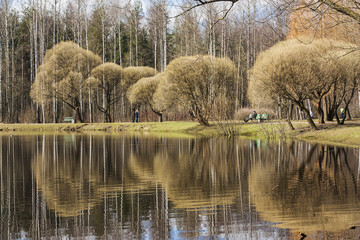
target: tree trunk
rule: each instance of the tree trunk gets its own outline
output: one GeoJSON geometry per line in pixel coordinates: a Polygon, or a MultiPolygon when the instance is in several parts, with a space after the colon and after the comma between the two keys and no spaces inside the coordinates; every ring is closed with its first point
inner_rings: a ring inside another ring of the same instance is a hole
{"type": "Polygon", "coordinates": [[[15,24],[12,20],[10,26],[11,46],[11,77],[10,96],[10,118],[12,123],[15,122],[16,122],[16,116],[18,115],[18,111],[15,111],[14,104],[15,104],[14,97],[14,88],[17,87],[15,81],[16,83],[15,70],[15,51],[14,32],[13,28],[14,29],[16,22],[15,24]]]}
{"type": "MultiPolygon", "coordinates": [[[[39,13],[39,18],[40,16],[39,23],[40,33],[39,38],[40,42],[38,43],[40,44],[39,49],[39,65],[42,63],[45,55],[45,25],[44,8],[46,8],[46,0],[44,3],[45,4],[44,6],[42,1],[43,0],[40,0],[39,13]]],[[[43,96],[42,97],[42,109],[43,123],[47,122],[46,121],[45,116],[45,101],[43,96]]],[[[42,96],[43,94],[43,92],[41,92],[42,96]]]]}
{"type": "Polygon", "coordinates": [[[105,118],[105,122],[107,123],[111,123],[112,122],[111,117],[110,111],[108,109],[104,111],[105,118]]]}
{"type": "MultiPolygon", "coordinates": [[[[33,32],[34,46],[33,44],[34,50],[34,78],[35,80],[37,76],[38,60],[38,15],[37,13],[38,9],[38,5],[37,3],[34,7],[33,5],[33,32]]],[[[40,104],[36,103],[36,111],[37,123],[41,123],[40,118],[39,105],[40,104]]],[[[38,98],[41,98],[38,96],[42,93],[37,92],[38,98]]]]}
{"type": "Polygon", "coordinates": [[[167,63],[167,22],[165,4],[163,6],[163,71],[165,71],[167,63]]]}
{"type": "MultiPolygon", "coordinates": [[[[53,24],[53,46],[57,45],[56,44],[56,17],[57,11],[56,13],[57,0],[55,0],[54,3],[54,7],[53,24]]],[[[56,123],[58,121],[57,116],[56,101],[55,92],[54,90],[52,99],[53,109],[53,122],[56,123]]],[[[53,81],[53,85],[55,86],[56,89],[56,80],[54,77],[53,81]]]]}
{"type": "Polygon", "coordinates": [[[158,45],[157,40],[157,29],[155,26],[155,30],[154,39],[155,37],[154,42],[154,68],[157,72],[157,43],[158,45]]]}
{"type": "Polygon", "coordinates": [[[0,122],[3,122],[3,118],[2,115],[3,117],[2,110],[3,112],[2,104],[3,106],[2,97],[2,48],[1,33],[0,36],[0,122]]]}
{"type": "Polygon", "coordinates": [[[331,101],[330,97],[326,97],[325,100],[325,106],[327,110],[327,112],[326,117],[327,121],[333,121],[334,119],[337,108],[336,105],[336,97],[334,93],[333,100],[331,101]]]}
{"type": "Polygon", "coordinates": [[[297,101],[296,105],[300,108],[299,109],[305,113],[306,119],[309,124],[310,128],[313,130],[318,130],[318,129],[315,124],[312,118],[311,117],[309,110],[305,107],[303,103],[298,103],[297,101]]]}
{"type": "MultiPolygon", "coordinates": [[[[33,40],[34,40],[33,34],[34,34],[33,28],[34,26],[33,21],[30,21],[30,27],[29,31],[30,41],[30,81],[31,85],[33,84],[34,80],[34,48],[34,44],[33,40]]],[[[2,117],[2,110],[1,112],[1,119],[2,117]]],[[[31,109],[33,106],[34,105],[31,105],[31,109]]],[[[36,117],[35,120],[36,122],[36,117]]]]}
{"type": "Polygon", "coordinates": [[[78,117],[79,123],[82,123],[83,121],[80,109],[80,107],[76,107],[75,112],[76,110],[76,114],[78,117]]]}
{"type": "Polygon", "coordinates": [[[291,124],[291,120],[293,109],[293,104],[289,104],[289,109],[287,118],[287,122],[291,130],[295,130],[295,129],[292,123],[291,124]]]}
{"type": "Polygon", "coordinates": [[[209,124],[208,120],[205,119],[199,116],[198,115],[198,119],[197,117],[199,124],[200,122],[200,125],[208,127],[209,126],[211,125],[209,124]]]}
{"type": "Polygon", "coordinates": [[[138,20],[136,15],[135,20],[135,62],[136,66],[139,66],[138,59],[138,23],[139,25],[138,20]]]}
{"type": "Polygon", "coordinates": [[[352,120],[351,113],[350,114],[350,109],[348,107],[347,105],[346,110],[348,114],[348,120],[352,120]]]}
{"type": "Polygon", "coordinates": [[[324,117],[324,112],[322,106],[322,99],[320,99],[318,103],[318,114],[319,114],[318,118],[319,118],[318,120],[319,124],[325,124],[324,117]]]}
{"type": "MultiPolygon", "coordinates": [[[[104,65],[105,61],[105,25],[104,16],[102,16],[102,21],[101,19],[102,23],[102,62],[104,65]]],[[[106,95],[105,90],[104,88],[102,93],[103,99],[103,107],[105,110],[106,106],[106,95]]],[[[105,85],[105,83],[104,74],[102,78],[103,84],[104,87],[105,85]]]]}
{"type": "Polygon", "coordinates": [[[311,116],[308,110],[306,109],[303,110],[305,113],[307,121],[309,124],[311,129],[314,130],[318,130],[318,129],[315,124],[312,118],[311,117],[311,116]]]}
{"type": "Polygon", "coordinates": [[[122,52],[121,37],[121,21],[119,16],[119,31],[118,35],[119,39],[119,64],[122,68],[122,52]]]}
{"type": "Polygon", "coordinates": [[[10,38],[8,28],[8,17],[9,11],[8,6],[6,0],[5,2],[4,10],[5,12],[5,17],[4,15],[5,24],[4,29],[5,27],[5,78],[6,82],[5,101],[6,110],[5,108],[6,114],[6,118],[9,123],[10,104],[9,106],[10,101],[9,96],[10,98],[10,57],[9,40],[10,38]]]}
{"type": "Polygon", "coordinates": [[[341,122],[337,113],[336,111],[335,114],[335,115],[338,126],[339,124],[340,126],[341,122]]]}
{"type": "Polygon", "coordinates": [[[358,96],[359,106],[359,110],[360,108],[360,88],[359,86],[358,92],[358,96]]]}
{"type": "MultiPolygon", "coordinates": [[[[344,122],[346,118],[347,112],[350,116],[349,105],[354,95],[356,90],[357,80],[358,79],[352,79],[354,80],[353,85],[349,98],[347,100],[344,98],[345,105],[344,109],[345,107],[345,112],[344,117],[341,122],[341,124],[344,124],[344,122]]],[[[349,118],[350,121],[351,117],[351,115],[349,118]]]]}
{"type": "MultiPolygon", "coordinates": [[[[89,102],[89,111],[90,118],[89,120],[91,124],[93,121],[93,108],[92,99],[91,90],[90,86],[88,90],[89,102]]],[[[89,49],[88,32],[88,17],[86,11],[85,13],[85,24],[86,44],[86,50],[88,54],[89,49]]],[[[87,59],[87,68],[88,72],[87,77],[91,76],[90,75],[90,72],[89,59],[87,59]]]]}

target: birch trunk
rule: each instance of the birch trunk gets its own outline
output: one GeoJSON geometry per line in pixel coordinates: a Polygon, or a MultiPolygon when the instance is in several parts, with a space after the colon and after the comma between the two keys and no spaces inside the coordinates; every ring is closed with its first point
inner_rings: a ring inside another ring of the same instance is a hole
{"type": "MultiPolygon", "coordinates": [[[[35,80],[37,76],[38,58],[38,20],[37,11],[38,1],[36,1],[36,6],[34,1],[33,3],[34,5],[33,8],[33,24],[34,28],[33,29],[34,47],[34,76],[35,80]]],[[[37,104],[36,102],[36,114],[37,122],[40,123],[39,106],[38,102],[37,104]]],[[[41,93],[37,92],[37,96],[38,95],[41,93]]]]}
{"type": "Polygon", "coordinates": [[[132,29],[131,22],[130,20],[129,33],[129,65],[132,66],[132,29]]]}
{"type": "MultiPolygon", "coordinates": [[[[105,25],[104,16],[102,16],[102,63],[105,63],[105,25]]],[[[106,109],[106,96],[105,89],[103,89],[103,108],[106,109]]],[[[103,82],[103,86],[105,86],[105,82],[104,75],[102,80],[103,82]]]]}
{"type": "MultiPolygon", "coordinates": [[[[57,0],[54,0],[54,7],[53,24],[53,46],[57,45],[56,44],[56,16],[57,12],[56,10],[57,4],[57,0]]],[[[55,89],[53,92],[52,102],[53,106],[53,122],[56,123],[57,121],[57,111],[56,106],[55,89]]],[[[54,77],[53,82],[54,85],[56,90],[56,80],[54,77]]]]}
{"type": "MultiPolygon", "coordinates": [[[[45,19],[43,16],[43,8],[44,8],[42,0],[40,0],[40,5],[38,9],[39,13],[38,14],[40,18],[39,22],[40,26],[39,25],[40,34],[39,38],[40,42],[39,51],[40,49],[39,61],[39,65],[42,63],[45,53],[44,47],[45,43],[44,33],[45,19]]],[[[43,123],[46,123],[45,114],[45,106],[44,97],[42,97],[42,115],[43,123]]],[[[45,1],[45,5],[46,7],[46,3],[45,1]]],[[[42,92],[41,93],[42,95],[42,92]]]]}
{"type": "Polygon", "coordinates": [[[164,44],[162,37],[162,30],[164,29],[161,29],[159,35],[159,40],[160,60],[159,58],[160,64],[160,71],[162,72],[164,71],[163,60],[164,53],[163,49],[164,51],[163,42],[164,44]]]}
{"type": "MultiPolygon", "coordinates": [[[[33,39],[34,41],[34,32],[33,30],[34,26],[33,21],[30,21],[29,36],[30,34],[30,79],[31,85],[33,84],[34,80],[34,44],[33,39]]],[[[30,106],[33,107],[33,105],[30,106]]],[[[1,112],[2,114],[2,111],[1,112]]],[[[36,122],[36,119],[35,120],[36,122]]]]}
{"type": "Polygon", "coordinates": [[[158,45],[157,40],[157,28],[155,28],[155,32],[154,37],[155,38],[154,41],[154,68],[157,72],[157,43],[158,45]]]}
{"type": "Polygon", "coordinates": [[[138,64],[138,20],[136,16],[135,19],[135,56],[136,66],[140,66],[138,64]]]}
{"type": "MultiPolygon", "coordinates": [[[[119,64],[122,68],[123,67],[122,64],[122,55],[121,32],[121,19],[119,16],[119,31],[118,35],[119,39],[119,64]]],[[[125,106],[123,105],[125,104],[124,101],[124,93],[122,90],[121,97],[121,113],[120,120],[121,122],[124,115],[125,106]]],[[[121,78],[121,81],[123,81],[123,78],[121,78]]]]}
{"type": "Polygon", "coordinates": [[[122,53],[121,38],[121,21],[119,17],[119,35],[118,33],[119,39],[119,64],[122,68],[122,53]]]}
{"type": "Polygon", "coordinates": [[[114,40],[113,45],[113,63],[116,63],[116,51],[117,53],[116,49],[117,45],[116,38],[116,32],[115,25],[114,23],[113,34],[113,42],[114,40]]]}
{"type": "Polygon", "coordinates": [[[250,63],[251,65],[250,60],[251,62],[250,58],[251,49],[250,51],[250,45],[251,37],[250,39],[251,28],[250,23],[251,19],[250,14],[250,4],[248,0],[247,7],[247,14],[248,20],[247,35],[247,39],[246,37],[247,41],[247,68],[249,71],[250,67],[250,63]]]}
{"type": "MultiPolygon", "coordinates": [[[[10,27],[11,45],[11,74],[10,93],[10,109],[9,118],[10,118],[12,122],[17,122],[17,118],[18,112],[15,112],[14,109],[14,94],[13,94],[15,78],[15,48],[14,35],[13,28],[16,26],[11,25],[10,27]]],[[[13,24],[15,23],[13,22],[12,22],[13,24]]]]}
{"type": "Polygon", "coordinates": [[[163,71],[161,72],[165,71],[167,63],[167,19],[166,14],[165,3],[164,3],[162,8],[163,12],[163,32],[162,36],[163,46],[163,71]]]}
{"type": "Polygon", "coordinates": [[[253,12],[252,25],[251,23],[253,30],[252,28],[253,40],[252,38],[253,42],[252,44],[253,44],[252,61],[251,66],[253,65],[256,59],[256,39],[257,41],[256,36],[256,16],[257,12],[256,9],[256,5],[257,1],[255,0],[253,0],[253,12]]]}
{"type": "MultiPolygon", "coordinates": [[[[360,108],[360,87],[358,90],[358,96],[359,106],[359,110],[360,108]]],[[[1,91],[1,86],[0,89],[1,91]]],[[[1,85],[1,81],[0,83],[1,85]]],[[[0,57],[0,59],[1,59],[1,58],[0,57]]]]}
{"type": "MultiPolygon", "coordinates": [[[[82,11],[80,10],[86,6],[82,6],[82,0],[78,0],[77,3],[77,31],[79,46],[81,47],[83,46],[82,39],[82,30],[81,21],[82,11]]],[[[84,108],[83,91],[83,86],[82,81],[83,83],[84,79],[80,79],[80,108],[81,118],[83,121],[84,117],[84,108]]]]}
{"type": "Polygon", "coordinates": [[[6,99],[5,104],[6,102],[6,110],[7,114],[6,118],[8,122],[9,121],[10,105],[9,107],[10,98],[9,100],[10,93],[9,95],[10,89],[10,59],[9,40],[8,21],[8,17],[9,11],[6,0],[5,2],[4,10],[5,16],[4,15],[5,27],[5,70],[6,88],[5,95],[6,99]]]}
{"type": "Polygon", "coordinates": [[[1,33],[0,35],[0,122],[3,122],[2,111],[3,110],[2,105],[3,105],[2,98],[2,44],[1,33]]]}
{"type": "MultiPolygon", "coordinates": [[[[91,90],[90,86],[88,90],[89,100],[89,105],[90,123],[94,122],[93,121],[93,114],[92,99],[91,90]]],[[[86,47],[87,55],[89,50],[88,33],[88,21],[87,12],[85,12],[85,25],[86,43],[86,47]]],[[[88,73],[87,77],[91,76],[90,75],[90,69],[88,55],[87,57],[87,67],[88,73]]]]}

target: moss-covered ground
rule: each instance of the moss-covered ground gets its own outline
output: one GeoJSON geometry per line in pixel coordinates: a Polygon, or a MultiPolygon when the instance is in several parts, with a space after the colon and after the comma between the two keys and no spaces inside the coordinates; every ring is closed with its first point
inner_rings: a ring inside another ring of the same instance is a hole
{"type": "Polygon", "coordinates": [[[84,123],[70,124],[66,123],[48,124],[0,124],[0,131],[25,134],[35,133],[84,132],[113,133],[117,134],[121,132],[133,133],[138,132],[156,134],[163,134],[180,137],[185,136],[208,136],[231,135],[239,135],[243,137],[265,139],[294,139],[348,146],[360,147],[360,120],[345,121],[345,125],[339,126],[334,122],[318,125],[319,130],[315,131],[311,130],[306,122],[299,122],[293,123],[296,131],[290,131],[286,123],[277,121],[273,121],[262,123],[253,122],[251,123],[238,122],[212,123],[210,127],[205,127],[196,122],[182,122],[178,121],[161,123],[155,122],[127,123],[84,123]]]}

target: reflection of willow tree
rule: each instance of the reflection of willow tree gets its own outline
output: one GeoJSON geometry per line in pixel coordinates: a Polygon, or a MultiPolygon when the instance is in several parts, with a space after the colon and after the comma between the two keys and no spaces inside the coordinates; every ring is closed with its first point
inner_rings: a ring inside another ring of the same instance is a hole
{"type": "MultiPolygon", "coordinates": [[[[85,160],[83,155],[79,156],[81,151],[69,152],[59,151],[59,155],[56,155],[52,160],[48,150],[47,152],[44,146],[40,155],[35,155],[32,164],[32,170],[36,179],[37,185],[45,198],[49,208],[55,211],[60,216],[67,217],[80,215],[84,211],[93,207],[102,200],[102,196],[99,190],[99,186],[102,180],[97,171],[90,171],[95,167],[87,164],[81,165],[80,163],[85,160]],[[70,153],[74,153],[74,155],[70,157],[70,153]],[[79,159],[80,161],[74,160],[79,159]]],[[[65,143],[64,148],[68,147],[65,143]]],[[[49,145],[47,150],[51,149],[49,145]]]]}
{"type": "MultiPolygon", "coordinates": [[[[74,223],[83,229],[94,230],[97,235],[110,234],[117,239],[121,236],[128,239],[138,235],[142,230],[139,217],[143,215],[139,213],[148,210],[148,206],[155,201],[151,196],[142,196],[142,200],[147,204],[140,203],[140,194],[149,189],[148,185],[141,184],[137,176],[130,175],[126,165],[130,154],[138,151],[136,146],[138,141],[136,137],[112,136],[86,136],[82,135],[50,136],[44,136],[39,139],[38,148],[32,159],[32,171],[39,191],[38,195],[43,197],[41,205],[34,201],[33,207],[35,212],[40,212],[44,205],[52,211],[51,215],[61,223],[63,217],[74,219],[74,223]],[[123,232],[118,224],[127,226],[131,225],[130,232],[123,232]]],[[[66,227],[62,224],[56,227],[66,227]]],[[[46,225],[39,228],[45,229],[46,225]]],[[[149,148],[154,147],[153,143],[149,148]]],[[[147,153],[152,155],[151,151],[147,153]]]]}
{"type": "MultiPolygon", "coordinates": [[[[214,237],[221,232],[227,231],[231,232],[233,211],[238,211],[234,205],[241,201],[241,185],[246,185],[244,176],[246,171],[247,160],[246,156],[249,151],[237,148],[238,141],[224,141],[224,139],[188,139],[178,140],[161,139],[153,143],[156,150],[154,155],[146,155],[147,150],[142,149],[138,152],[134,152],[129,161],[129,170],[138,177],[142,185],[147,185],[151,188],[156,188],[158,193],[156,198],[166,205],[156,204],[151,218],[156,219],[156,225],[167,228],[167,224],[160,225],[169,218],[168,212],[178,215],[177,226],[185,234],[180,237],[189,238],[196,238],[201,236],[201,231],[214,237]]],[[[243,219],[249,220],[250,216],[245,213],[243,219]]],[[[143,148],[147,149],[152,143],[147,143],[143,148]]],[[[243,197],[246,203],[247,197],[243,197]]]]}
{"type": "Polygon", "coordinates": [[[360,197],[358,192],[359,188],[357,178],[358,161],[354,159],[349,158],[350,153],[341,148],[313,146],[308,152],[307,157],[301,161],[297,160],[296,157],[289,157],[290,160],[283,162],[279,165],[276,161],[268,162],[265,165],[258,163],[252,168],[249,178],[249,183],[252,199],[255,204],[256,208],[267,221],[276,222],[284,222],[277,226],[281,227],[308,232],[318,231],[320,230],[327,231],[338,231],[347,229],[351,226],[357,224],[360,218],[360,212],[353,209],[360,209],[360,197]]]}
{"type": "Polygon", "coordinates": [[[46,200],[48,207],[56,212],[58,216],[67,217],[77,216],[89,210],[102,203],[104,197],[109,198],[117,197],[120,192],[136,193],[148,187],[139,185],[137,180],[127,174],[124,159],[128,157],[128,153],[125,153],[130,144],[122,141],[123,145],[119,149],[118,142],[108,136],[98,137],[98,138],[79,136],[54,136],[53,142],[42,139],[42,147],[39,153],[33,157],[32,166],[32,170],[36,179],[36,183],[46,200]]]}
{"type": "MultiPolygon", "coordinates": [[[[29,211],[29,203],[31,200],[31,196],[24,194],[24,189],[29,190],[31,186],[31,178],[30,174],[27,170],[30,166],[28,159],[24,158],[24,156],[30,156],[32,151],[34,150],[34,146],[30,146],[27,144],[19,144],[13,139],[17,138],[9,135],[0,135],[0,239],[9,239],[9,236],[20,239],[20,234],[16,230],[30,229],[31,221],[31,211],[29,211]]],[[[26,141],[30,140],[28,136],[22,138],[26,141]]]]}
{"type": "Polygon", "coordinates": [[[181,148],[177,152],[159,151],[154,157],[143,164],[141,160],[134,155],[130,161],[130,168],[143,181],[153,185],[157,183],[162,185],[166,190],[170,201],[172,201],[176,208],[196,209],[214,207],[218,205],[227,205],[233,203],[238,193],[238,173],[234,167],[236,165],[234,156],[226,156],[234,153],[234,151],[227,148],[232,146],[225,143],[217,142],[216,149],[212,139],[198,139],[196,145],[189,151],[182,151],[181,148]]]}

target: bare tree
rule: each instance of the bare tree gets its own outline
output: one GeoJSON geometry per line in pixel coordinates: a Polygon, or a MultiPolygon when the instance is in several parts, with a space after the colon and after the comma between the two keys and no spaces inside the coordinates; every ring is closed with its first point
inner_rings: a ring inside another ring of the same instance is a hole
{"type": "Polygon", "coordinates": [[[220,119],[226,119],[233,110],[233,108],[235,89],[236,69],[234,64],[229,58],[216,58],[212,56],[192,56],[190,57],[181,57],[174,60],[170,63],[166,71],[169,80],[173,87],[174,91],[181,100],[179,101],[188,107],[189,114],[202,125],[209,126],[209,120],[216,113],[220,113],[219,116],[214,116],[220,119]],[[216,111],[222,108],[222,111],[216,111]]]}
{"type": "Polygon", "coordinates": [[[106,103],[105,108],[99,104],[98,105],[99,110],[104,114],[105,118],[105,122],[112,122],[111,111],[111,107],[118,102],[123,91],[123,86],[118,87],[119,84],[121,84],[122,75],[122,67],[114,63],[105,63],[98,66],[91,71],[91,76],[95,78],[91,83],[101,90],[105,92],[106,99],[106,103]],[[113,90],[117,88],[117,92],[113,90]]]}
{"type": "Polygon", "coordinates": [[[176,95],[173,90],[169,82],[166,78],[164,73],[160,73],[152,77],[143,78],[136,82],[129,90],[128,96],[131,103],[137,105],[144,104],[148,104],[153,112],[159,116],[159,122],[163,122],[163,116],[164,112],[175,104],[176,95]]]}
{"type": "Polygon", "coordinates": [[[149,19],[149,23],[150,33],[152,37],[155,56],[154,54],[155,69],[159,69],[157,65],[161,65],[159,67],[161,72],[165,71],[168,60],[167,51],[167,35],[168,15],[166,7],[166,0],[158,0],[153,2],[149,10],[150,14],[149,19]]]}

